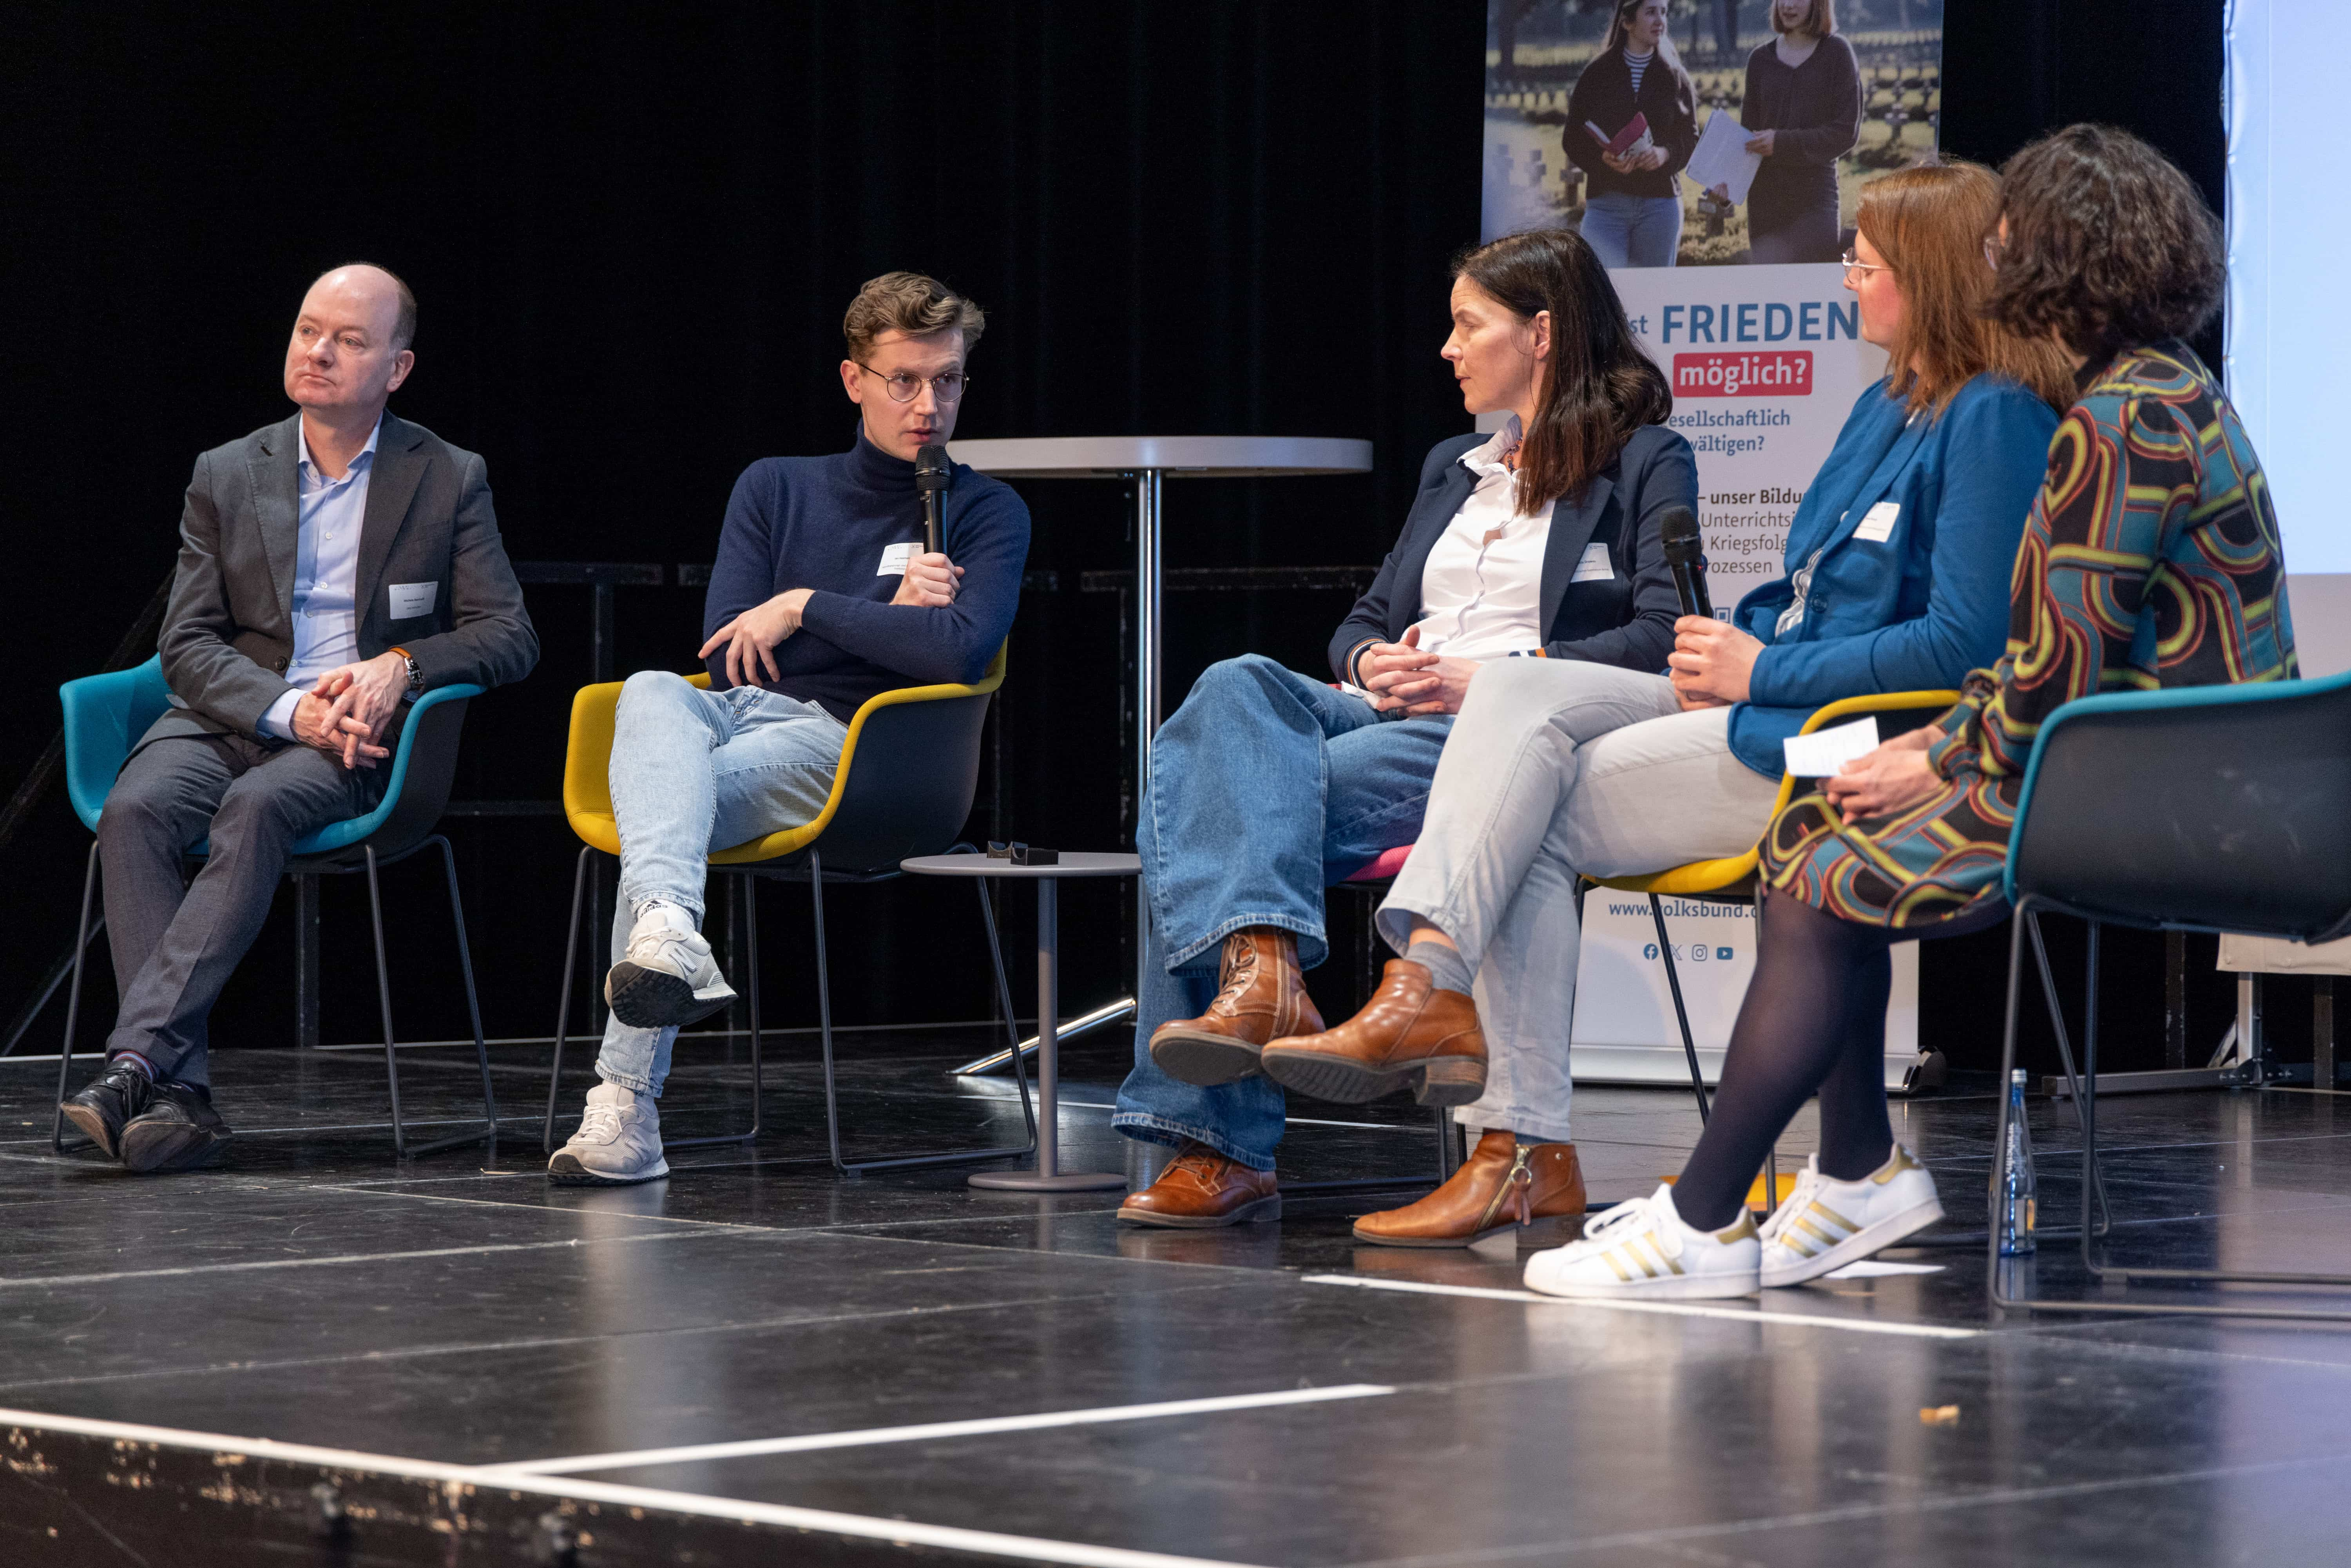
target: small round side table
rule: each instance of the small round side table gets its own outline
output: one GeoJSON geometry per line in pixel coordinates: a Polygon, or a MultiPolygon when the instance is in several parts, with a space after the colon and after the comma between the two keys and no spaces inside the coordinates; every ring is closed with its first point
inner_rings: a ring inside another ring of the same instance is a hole
{"type": "Polygon", "coordinates": [[[1057,883],[1063,878],[1131,877],[1139,873],[1139,857],[1133,853],[1063,852],[1055,864],[1024,865],[977,853],[931,855],[903,860],[900,868],[911,874],[968,877],[991,877],[1035,883],[1038,899],[1038,1050],[1037,1166],[1034,1171],[985,1172],[967,1177],[973,1187],[1032,1192],[1101,1190],[1127,1186],[1123,1174],[1061,1172],[1058,1167],[1058,1067],[1057,1050],[1058,966],[1057,883]]]}

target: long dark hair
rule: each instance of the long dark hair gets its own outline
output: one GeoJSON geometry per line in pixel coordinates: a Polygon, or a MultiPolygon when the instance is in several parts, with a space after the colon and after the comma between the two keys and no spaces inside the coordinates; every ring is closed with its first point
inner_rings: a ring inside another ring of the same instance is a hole
{"type": "Polygon", "coordinates": [[[1536,415],[1519,449],[1517,508],[1521,516],[1583,489],[1589,480],[1611,465],[1637,429],[1667,421],[1673,406],[1667,377],[1639,347],[1604,267],[1580,234],[1565,229],[1541,229],[1510,235],[1465,251],[1454,262],[1452,277],[1465,278],[1524,322],[1547,310],[1551,316],[1550,354],[1542,363],[1536,415]]]}

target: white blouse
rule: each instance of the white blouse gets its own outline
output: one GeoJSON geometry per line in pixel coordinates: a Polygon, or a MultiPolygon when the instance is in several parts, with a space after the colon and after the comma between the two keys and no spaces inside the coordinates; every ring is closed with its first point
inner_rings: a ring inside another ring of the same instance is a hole
{"type": "Polygon", "coordinates": [[[1502,460],[1519,445],[1522,431],[1514,414],[1489,442],[1460,459],[1478,477],[1477,486],[1426,557],[1421,585],[1418,647],[1455,657],[1486,660],[1539,648],[1544,640],[1539,620],[1541,570],[1554,507],[1547,502],[1531,516],[1516,513],[1516,475],[1502,460]]]}

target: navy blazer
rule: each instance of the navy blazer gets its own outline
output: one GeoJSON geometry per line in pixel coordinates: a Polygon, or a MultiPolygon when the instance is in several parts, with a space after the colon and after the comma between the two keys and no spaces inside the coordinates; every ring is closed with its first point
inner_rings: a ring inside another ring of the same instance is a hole
{"type": "MultiPolygon", "coordinates": [[[[1554,506],[1542,563],[1539,606],[1545,656],[1584,660],[1652,673],[1664,670],[1680,603],[1657,537],[1662,513],[1675,507],[1697,507],[1697,473],[1693,451],[1683,436],[1654,424],[1636,430],[1617,457],[1576,496],[1564,497],[1554,506]],[[1608,581],[1570,582],[1589,544],[1605,544],[1613,570],[1608,581]]],[[[1423,616],[1420,584],[1429,552],[1474,490],[1478,478],[1460,459],[1492,438],[1474,433],[1438,443],[1424,460],[1418,491],[1401,534],[1369,587],[1334,633],[1329,651],[1330,666],[1340,680],[1348,679],[1347,655],[1367,638],[1393,643],[1423,616]]]]}
{"type": "Polygon", "coordinates": [[[1964,384],[1938,417],[1913,416],[1878,383],[1862,394],[1791,522],[1782,578],[1744,596],[1734,612],[1735,623],[1766,643],[1750,675],[1750,697],[1730,715],[1731,748],[1744,765],[1774,779],[1784,772],[1782,743],[1822,705],[1854,695],[1958,687],[1969,671],[1995,664],[2006,646],[2011,579],[2022,533],[2044,473],[2059,417],[2047,403],[2011,380],[1986,373],[1964,384]],[[1784,636],[1775,635],[1776,620],[1793,599],[1792,574],[1817,555],[1804,615],[1784,636]]]}

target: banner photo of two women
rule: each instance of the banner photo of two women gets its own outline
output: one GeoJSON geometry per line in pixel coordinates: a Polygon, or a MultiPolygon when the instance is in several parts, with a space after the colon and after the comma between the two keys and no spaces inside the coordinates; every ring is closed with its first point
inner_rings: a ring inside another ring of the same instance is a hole
{"type": "Polygon", "coordinates": [[[1835,262],[1851,236],[1859,186],[1875,174],[1907,166],[1936,150],[1940,108],[1943,0],[1489,0],[1482,228],[1489,236],[1550,225],[1577,228],[1611,268],[1835,262]]]}

